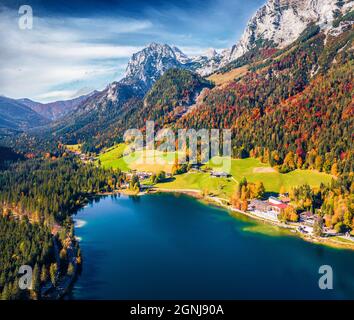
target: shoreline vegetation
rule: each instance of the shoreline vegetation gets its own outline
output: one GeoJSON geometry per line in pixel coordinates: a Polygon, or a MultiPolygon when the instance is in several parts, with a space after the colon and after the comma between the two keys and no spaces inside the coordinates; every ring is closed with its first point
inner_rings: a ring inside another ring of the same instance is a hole
{"type": "Polygon", "coordinates": [[[117,189],[123,176],[110,170],[101,169],[94,165],[84,164],[78,159],[69,155],[58,158],[32,159],[11,164],[7,169],[1,172],[0,214],[1,242],[2,259],[1,263],[3,267],[0,271],[0,280],[1,298],[5,300],[18,299],[60,299],[69,291],[81,266],[82,260],[78,241],[75,237],[73,215],[93,198],[105,192],[117,189]],[[28,265],[32,267],[34,276],[30,287],[20,290],[19,285],[20,269],[21,265],[28,265]]]}
{"type": "MultiPolygon", "coordinates": [[[[53,260],[51,266],[56,265],[55,270],[51,276],[48,274],[45,280],[41,280],[41,284],[32,285],[36,289],[30,289],[36,291],[31,293],[31,298],[43,300],[57,300],[63,298],[70,290],[78,277],[82,262],[82,259],[76,239],[75,242],[70,233],[65,230],[65,227],[56,223],[49,231],[53,260]],[[62,240],[59,235],[63,230],[66,238],[62,240]],[[71,265],[71,267],[67,269],[66,265],[71,265]],[[65,254],[63,257],[63,251],[65,248],[65,254]]],[[[39,227],[40,225],[38,221],[34,221],[33,218],[29,218],[29,212],[23,213],[16,207],[3,206],[2,208],[12,213],[4,216],[15,222],[22,222],[26,221],[31,225],[39,227]]],[[[80,209],[84,207],[92,200],[100,196],[99,194],[95,195],[90,195],[73,209],[72,215],[75,215],[80,209]]]]}

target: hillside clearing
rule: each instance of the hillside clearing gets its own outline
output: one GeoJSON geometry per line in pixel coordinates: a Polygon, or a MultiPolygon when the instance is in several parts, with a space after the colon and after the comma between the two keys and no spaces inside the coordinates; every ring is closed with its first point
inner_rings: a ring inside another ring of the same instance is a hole
{"type": "Polygon", "coordinates": [[[240,78],[246,74],[248,70],[248,65],[233,69],[231,71],[224,73],[215,73],[208,77],[207,79],[214,82],[216,86],[220,86],[225,85],[232,82],[236,79],[240,78]]]}

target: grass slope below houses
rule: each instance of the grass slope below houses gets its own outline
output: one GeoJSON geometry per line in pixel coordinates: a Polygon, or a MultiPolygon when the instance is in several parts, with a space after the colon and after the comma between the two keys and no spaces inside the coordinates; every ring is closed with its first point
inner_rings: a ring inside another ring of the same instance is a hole
{"type": "Polygon", "coordinates": [[[125,172],[130,170],[123,158],[123,154],[126,147],[126,145],[122,143],[112,147],[106,150],[102,153],[100,154],[99,159],[101,161],[101,165],[105,168],[120,169],[125,172]]]}
{"type": "Polygon", "coordinates": [[[194,190],[201,191],[205,193],[227,199],[229,199],[234,191],[238,183],[231,178],[219,178],[211,177],[209,173],[193,172],[188,172],[188,173],[177,175],[172,178],[166,182],[157,184],[154,186],[157,188],[173,190],[194,190]]]}

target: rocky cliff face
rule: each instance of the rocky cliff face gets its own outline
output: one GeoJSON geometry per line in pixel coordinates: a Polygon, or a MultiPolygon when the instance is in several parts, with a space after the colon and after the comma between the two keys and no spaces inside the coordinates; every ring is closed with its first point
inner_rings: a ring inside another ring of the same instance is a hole
{"type": "Polygon", "coordinates": [[[249,22],[239,42],[229,50],[225,52],[222,62],[224,64],[236,59],[255,47],[259,41],[268,41],[278,48],[282,48],[294,42],[310,23],[315,23],[323,29],[331,29],[333,20],[339,12],[343,13],[353,8],[353,1],[324,0],[269,0],[266,4],[258,10],[249,22]]]}

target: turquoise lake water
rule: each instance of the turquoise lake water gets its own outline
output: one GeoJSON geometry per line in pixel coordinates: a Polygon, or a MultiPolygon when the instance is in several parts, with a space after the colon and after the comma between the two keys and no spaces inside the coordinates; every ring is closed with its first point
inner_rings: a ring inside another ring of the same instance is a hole
{"type": "Polygon", "coordinates": [[[76,215],[76,235],[81,239],[80,244],[83,256],[83,269],[68,299],[354,299],[354,251],[334,249],[306,242],[276,227],[261,224],[243,216],[232,217],[227,211],[209,206],[187,196],[168,194],[154,194],[141,197],[111,196],[102,198],[90,204],[76,215]],[[320,277],[319,268],[323,265],[331,265],[334,275],[333,290],[320,290],[318,283],[320,277]]]}

